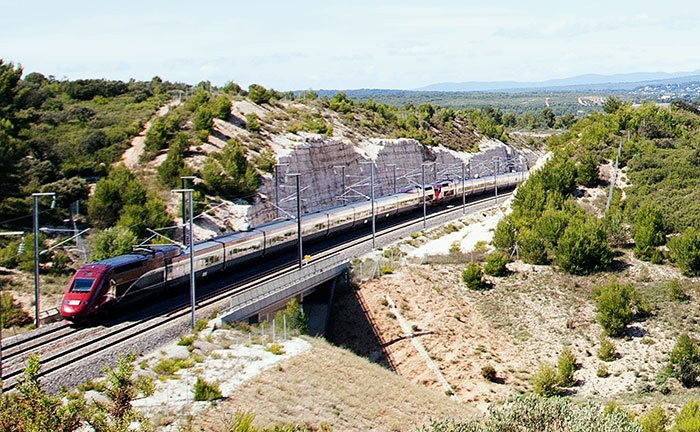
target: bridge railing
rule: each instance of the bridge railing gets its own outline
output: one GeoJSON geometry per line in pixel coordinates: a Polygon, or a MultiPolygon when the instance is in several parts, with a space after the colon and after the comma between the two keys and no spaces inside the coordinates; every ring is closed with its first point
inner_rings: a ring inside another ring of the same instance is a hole
{"type": "Polygon", "coordinates": [[[246,318],[253,315],[257,312],[291,298],[346,271],[349,265],[348,260],[336,254],[318,261],[311,263],[272,280],[240,293],[231,296],[229,307],[219,312],[219,317],[225,321],[234,321],[246,318]]]}

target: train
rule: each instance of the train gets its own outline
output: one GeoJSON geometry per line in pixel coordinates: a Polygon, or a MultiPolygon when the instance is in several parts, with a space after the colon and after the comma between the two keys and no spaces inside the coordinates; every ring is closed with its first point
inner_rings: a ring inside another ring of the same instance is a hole
{"type": "MultiPolygon", "coordinates": [[[[246,231],[225,234],[194,243],[192,250],[171,245],[153,246],[137,249],[131,253],[87,264],[78,269],[67,286],[58,311],[65,320],[76,322],[91,317],[115,304],[185,283],[189,280],[189,265],[190,253],[194,253],[194,270],[196,278],[203,278],[252,261],[258,258],[279,252],[297,245],[297,221],[289,219],[262,225],[246,231]]],[[[527,171],[518,171],[480,178],[462,179],[446,179],[428,184],[407,187],[395,194],[374,199],[376,223],[417,209],[423,206],[423,199],[429,206],[449,202],[463,195],[477,195],[492,190],[496,187],[512,188],[525,179],[527,171]]],[[[342,232],[367,226],[372,220],[372,203],[368,200],[335,207],[303,215],[301,227],[303,242],[313,241],[342,232]]]]}

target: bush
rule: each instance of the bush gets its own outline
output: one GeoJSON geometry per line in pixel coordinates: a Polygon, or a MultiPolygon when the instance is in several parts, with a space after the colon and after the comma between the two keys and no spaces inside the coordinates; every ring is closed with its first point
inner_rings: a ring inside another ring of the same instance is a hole
{"type": "Polygon", "coordinates": [[[536,395],[546,397],[552,397],[560,394],[559,379],[557,372],[551,364],[543,363],[539,367],[538,371],[531,379],[531,383],[533,386],[533,391],[536,395]]]}
{"type": "Polygon", "coordinates": [[[682,285],[678,279],[674,279],[669,281],[666,285],[666,293],[671,301],[685,302],[689,300],[689,297],[686,291],[686,288],[682,285]]]}
{"type": "Polygon", "coordinates": [[[284,346],[278,343],[271,343],[264,348],[266,352],[267,351],[275,355],[281,355],[285,354],[284,346]]]}
{"type": "Polygon", "coordinates": [[[604,364],[600,364],[597,369],[596,372],[596,376],[600,378],[606,378],[610,375],[607,366],[604,364]]]}
{"type": "Polygon", "coordinates": [[[254,103],[259,104],[264,104],[269,102],[272,96],[270,92],[262,86],[257,84],[251,84],[248,89],[248,98],[254,103]]]}
{"type": "Polygon", "coordinates": [[[506,265],[509,261],[509,257],[505,253],[499,252],[492,252],[488,257],[486,263],[484,267],[484,271],[487,275],[499,277],[506,276],[507,274],[507,270],[506,265]]]}
{"type": "Polygon", "coordinates": [[[565,347],[559,355],[557,367],[558,369],[558,382],[561,387],[570,387],[576,384],[574,377],[574,373],[576,369],[576,359],[569,347],[565,347]]]}
{"type": "Polygon", "coordinates": [[[221,398],[222,396],[219,386],[215,383],[210,383],[198,377],[194,387],[194,401],[209,401],[221,398]]]}
{"type": "Polygon", "coordinates": [[[566,398],[542,398],[529,395],[516,398],[513,402],[503,405],[494,405],[489,409],[489,413],[483,416],[470,419],[464,422],[460,423],[447,419],[436,421],[420,429],[420,432],[510,432],[514,431],[523,432],[568,432],[572,431],[587,432],[641,432],[640,427],[632,422],[624,413],[615,412],[608,414],[603,413],[599,405],[592,403],[577,404],[566,398]]]}
{"type": "Polygon", "coordinates": [[[611,340],[604,335],[601,335],[600,341],[600,345],[596,355],[600,360],[608,362],[613,361],[617,358],[617,352],[615,346],[611,340]]]}
{"type": "Polygon", "coordinates": [[[491,382],[495,382],[497,379],[497,373],[495,369],[492,365],[489,364],[484,366],[481,369],[481,373],[482,377],[491,382]]]}
{"type": "Polygon", "coordinates": [[[220,153],[208,157],[202,169],[201,176],[209,190],[213,193],[221,195],[225,197],[243,197],[250,199],[257,189],[259,183],[259,179],[255,171],[246,160],[243,148],[237,140],[231,138],[220,153]]]}
{"type": "Polygon", "coordinates": [[[669,366],[672,371],[672,375],[686,387],[691,387],[696,385],[698,376],[700,373],[700,348],[697,341],[689,337],[688,333],[683,333],[677,340],[669,356],[669,366]]]}
{"type": "Polygon", "coordinates": [[[674,427],[670,430],[673,432],[694,432],[700,430],[700,406],[697,400],[691,398],[676,416],[674,427]]]}
{"type": "Polygon", "coordinates": [[[665,230],[663,216],[662,212],[655,206],[646,202],[637,212],[633,229],[633,238],[635,242],[634,251],[636,256],[644,260],[660,261],[660,255],[656,247],[665,244],[665,230]]]}
{"type": "Polygon", "coordinates": [[[175,137],[169,148],[166,158],[157,169],[158,177],[162,184],[172,188],[178,186],[179,178],[182,174],[185,167],[183,154],[187,151],[189,144],[187,136],[179,132],[175,137]]]}
{"type": "Polygon", "coordinates": [[[594,299],[597,309],[597,319],[607,335],[615,337],[622,335],[627,325],[631,322],[633,318],[645,316],[649,313],[649,307],[646,300],[634,287],[631,283],[625,284],[624,285],[613,279],[604,286],[599,285],[594,288],[594,299]]]}
{"type": "Polygon", "coordinates": [[[32,317],[23,309],[20,303],[16,302],[11,293],[7,292],[0,292],[0,307],[2,308],[0,311],[0,320],[3,328],[18,327],[26,326],[32,323],[33,321],[32,317]]]}
{"type": "Polygon", "coordinates": [[[503,251],[510,252],[515,244],[516,240],[516,228],[515,224],[510,216],[505,216],[497,225],[491,242],[495,248],[503,251]]]}
{"type": "Polygon", "coordinates": [[[520,231],[517,243],[519,257],[525,262],[531,264],[542,265],[550,263],[545,242],[535,231],[523,227],[520,231]]]}
{"type": "Polygon", "coordinates": [[[91,245],[92,249],[90,256],[91,261],[97,261],[128,253],[133,251],[133,245],[137,244],[137,239],[131,230],[121,226],[117,226],[103,230],[94,235],[91,245]]]}
{"type": "Polygon", "coordinates": [[[0,395],[0,431],[21,432],[29,431],[34,432],[76,431],[81,425],[80,413],[84,410],[84,404],[81,400],[69,399],[64,403],[62,395],[54,396],[47,395],[40,386],[39,376],[41,368],[38,356],[32,354],[28,359],[23,375],[19,379],[16,390],[12,392],[5,392],[0,395]]]}
{"type": "Polygon", "coordinates": [[[582,185],[588,187],[594,187],[598,181],[598,167],[594,155],[590,152],[586,152],[586,154],[582,157],[580,162],[576,168],[577,182],[582,185]]]}
{"type": "Polygon", "coordinates": [[[486,284],[483,278],[483,274],[482,270],[480,266],[474,263],[470,263],[467,267],[462,273],[462,279],[468,288],[472,290],[481,290],[486,288],[486,284]]]}
{"type": "Polygon", "coordinates": [[[574,219],[567,227],[559,241],[555,250],[557,264],[565,271],[572,274],[587,274],[607,268],[612,263],[612,255],[607,237],[599,221],[595,219],[590,219],[584,223],[574,219]]]}
{"type": "Polygon", "coordinates": [[[124,206],[128,204],[135,205],[143,205],[146,200],[146,189],[124,165],[119,165],[111,169],[108,176],[99,180],[96,185],[93,194],[88,203],[88,217],[94,226],[101,229],[107,228],[113,226],[119,218],[124,206]]]}
{"type": "Polygon", "coordinates": [[[141,204],[129,204],[123,207],[119,220],[117,221],[117,225],[128,228],[137,236],[143,236],[147,233],[146,229],[151,228],[155,229],[167,227],[172,225],[173,220],[167,212],[164,202],[156,195],[147,196],[145,203],[141,204]]]}
{"type": "Polygon", "coordinates": [[[278,312],[275,316],[275,321],[278,326],[282,326],[286,319],[287,330],[291,331],[295,330],[302,334],[306,333],[308,329],[308,320],[296,298],[292,298],[287,304],[284,310],[278,312]]]}
{"type": "Polygon", "coordinates": [[[245,126],[248,131],[256,133],[260,132],[261,128],[257,115],[253,113],[250,113],[246,115],[246,117],[245,126]]]}
{"type": "Polygon", "coordinates": [[[230,99],[224,95],[220,95],[211,102],[211,106],[214,116],[215,117],[224,120],[228,118],[231,113],[231,107],[232,107],[230,99]]]}
{"type": "Polygon", "coordinates": [[[671,256],[674,261],[683,274],[687,276],[696,276],[700,275],[700,231],[693,227],[689,227],[681,235],[672,239],[668,245],[671,252],[671,256]]]}
{"type": "Polygon", "coordinates": [[[637,422],[642,428],[644,432],[665,432],[668,419],[663,408],[659,406],[656,406],[640,417],[637,422]]]}

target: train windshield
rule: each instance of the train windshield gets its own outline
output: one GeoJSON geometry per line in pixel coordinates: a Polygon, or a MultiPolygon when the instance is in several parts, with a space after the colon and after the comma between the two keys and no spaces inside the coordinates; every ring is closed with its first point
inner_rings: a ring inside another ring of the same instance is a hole
{"type": "Polygon", "coordinates": [[[80,279],[75,279],[72,286],[70,290],[74,292],[89,292],[93,284],[94,280],[95,279],[84,279],[78,278],[80,279]]]}

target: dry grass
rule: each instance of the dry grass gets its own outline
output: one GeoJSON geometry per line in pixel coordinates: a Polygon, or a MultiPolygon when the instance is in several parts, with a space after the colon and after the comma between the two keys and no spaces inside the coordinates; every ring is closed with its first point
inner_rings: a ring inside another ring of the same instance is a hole
{"type": "MultiPolygon", "coordinates": [[[[528,379],[541,361],[553,362],[564,345],[570,346],[580,365],[574,376],[580,383],[571,390],[577,396],[605,400],[612,398],[643,408],[660,397],[655,380],[666,364],[668,354],[678,334],[683,331],[700,332],[700,308],[694,300],[700,297],[696,280],[684,280],[692,301],[685,303],[670,300],[665,292],[666,281],[680,276],[675,269],[640,262],[627,254],[623,254],[619,271],[583,277],[567,275],[550,267],[509,263],[512,274],[505,278],[489,278],[493,288],[484,292],[472,292],[464,288],[459,276],[464,265],[413,265],[397,270],[395,274],[365,283],[355,294],[367,304],[371,318],[383,340],[390,341],[384,349],[400,375],[437,390],[439,386],[394,320],[387,317],[383,299],[388,293],[402,308],[403,316],[421,331],[420,337],[430,355],[464,402],[473,402],[483,410],[489,403],[529,389],[528,379]],[[655,311],[651,318],[631,324],[627,337],[613,341],[622,357],[606,364],[611,375],[606,378],[598,377],[596,373],[601,361],[595,357],[601,328],[596,321],[592,292],[595,285],[606,281],[615,276],[623,282],[632,282],[647,296],[655,311]],[[489,383],[480,376],[480,369],[487,364],[493,364],[504,383],[489,383]]],[[[675,393],[692,394],[671,382],[672,395],[663,398],[668,401],[681,400],[675,393]]]]}
{"type": "Polygon", "coordinates": [[[201,417],[196,427],[208,431],[216,431],[225,417],[238,410],[255,412],[256,418],[255,423],[261,427],[281,423],[307,424],[317,427],[324,423],[331,425],[335,431],[379,430],[410,430],[432,418],[449,416],[460,419],[468,417],[472,413],[469,408],[450,399],[443,394],[411,383],[396,374],[340,348],[335,347],[322,340],[312,339],[313,349],[287,361],[276,368],[265,372],[239,389],[205,418],[201,417]]]}

